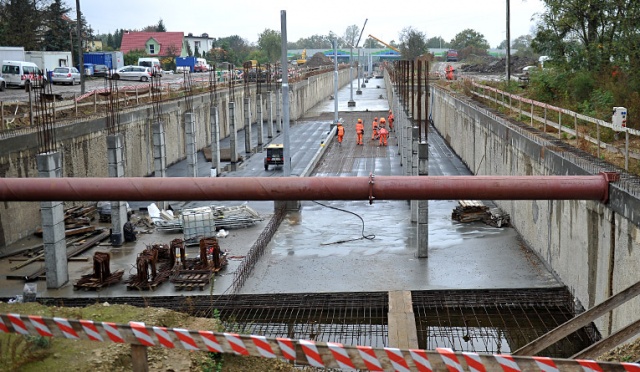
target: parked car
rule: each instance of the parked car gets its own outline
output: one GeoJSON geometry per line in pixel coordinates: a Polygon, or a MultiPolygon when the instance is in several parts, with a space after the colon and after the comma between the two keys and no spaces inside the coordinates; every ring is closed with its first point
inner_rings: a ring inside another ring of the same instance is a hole
{"type": "Polygon", "coordinates": [[[95,65],[94,66],[94,71],[93,76],[101,77],[108,76],[109,72],[109,68],[107,65],[97,64],[95,65]]]}
{"type": "Polygon", "coordinates": [[[0,92],[5,90],[6,86],[6,82],[5,81],[2,77],[1,75],[0,77],[0,92]]]}
{"type": "Polygon", "coordinates": [[[51,82],[54,84],[60,83],[65,84],[63,83],[74,85],[81,82],[80,72],[74,67],[58,67],[53,70],[51,77],[51,82]]]}
{"type": "Polygon", "coordinates": [[[139,66],[135,66],[129,65],[116,70],[111,77],[116,80],[120,79],[137,80],[144,82],[148,81],[152,76],[152,71],[150,67],[139,66]]]}
{"type": "Polygon", "coordinates": [[[7,86],[14,85],[19,87],[23,87],[29,91],[32,82],[40,81],[45,84],[47,79],[43,72],[35,63],[22,61],[2,60],[2,75],[7,86]]]}

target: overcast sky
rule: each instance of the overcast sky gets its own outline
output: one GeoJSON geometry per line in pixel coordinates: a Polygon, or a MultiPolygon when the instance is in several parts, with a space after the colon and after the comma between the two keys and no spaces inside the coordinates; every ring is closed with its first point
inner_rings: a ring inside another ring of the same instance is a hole
{"type": "MultiPolygon", "coordinates": [[[[162,19],[168,31],[180,31],[197,35],[204,33],[216,38],[237,35],[251,43],[257,42],[259,34],[266,29],[281,31],[281,10],[286,11],[288,42],[315,35],[328,35],[330,31],[342,37],[349,25],[357,25],[360,29],[368,18],[362,42],[369,33],[386,42],[398,41],[401,30],[409,26],[426,34],[427,38],[440,36],[448,42],[459,32],[469,28],[481,33],[493,49],[506,38],[506,0],[389,0],[295,0],[224,1],[216,0],[111,0],[107,1],[81,0],[81,9],[85,17],[96,33],[112,33],[117,29],[138,29],[157,23],[162,19]]],[[[510,0],[511,16],[511,39],[532,33],[533,17],[544,10],[543,0],[510,0]]],[[[75,16],[75,0],[65,0],[68,6],[72,8],[75,16]]]]}

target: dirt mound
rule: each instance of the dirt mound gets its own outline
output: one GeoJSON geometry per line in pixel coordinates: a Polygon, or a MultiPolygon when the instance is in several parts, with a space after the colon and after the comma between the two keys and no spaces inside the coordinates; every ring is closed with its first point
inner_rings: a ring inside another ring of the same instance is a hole
{"type": "Polygon", "coordinates": [[[319,52],[317,52],[309,59],[307,61],[305,66],[308,67],[317,67],[329,65],[333,65],[333,61],[328,57],[326,57],[323,53],[319,52]]]}
{"type": "MultiPolygon", "coordinates": [[[[505,71],[506,61],[506,57],[499,58],[488,56],[472,56],[468,58],[469,62],[462,65],[459,70],[465,72],[485,73],[489,74],[502,73],[505,71]]],[[[538,64],[535,59],[528,57],[521,57],[513,54],[510,61],[511,71],[515,73],[520,73],[524,67],[538,64]]]]}

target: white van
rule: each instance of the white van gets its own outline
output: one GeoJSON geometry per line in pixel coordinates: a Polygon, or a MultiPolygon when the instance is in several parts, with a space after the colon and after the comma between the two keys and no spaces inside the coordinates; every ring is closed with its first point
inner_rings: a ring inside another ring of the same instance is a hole
{"type": "Polygon", "coordinates": [[[3,60],[2,63],[2,74],[7,86],[30,87],[32,82],[39,81],[46,83],[46,77],[43,72],[35,63],[22,61],[3,60]]]}
{"type": "Polygon", "coordinates": [[[139,58],[138,61],[138,66],[141,66],[150,67],[154,76],[162,76],[162,68],[160,62],[158,58],[149,58],[145,57],[143,58],[139,58]]]}

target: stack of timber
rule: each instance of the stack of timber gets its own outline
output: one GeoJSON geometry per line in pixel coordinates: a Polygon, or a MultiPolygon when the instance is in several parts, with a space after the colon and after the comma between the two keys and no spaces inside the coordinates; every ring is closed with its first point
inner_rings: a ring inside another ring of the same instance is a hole
{"type": "Polygon", "coordinates": [[[463,223],[467,222],[480,221],[484,221],[486,213],[489,208],[480,201],[474,200],[458,200],[459,205],[452,211],[452,219],[463,223]]]}
{"type": "Polygon", "coordinates": [[[110,270],[110,254],[105,252],[95,252],[93,258],[93,273],[81,277],[74,285],[74,290],[82,289],[86,291],[89,290],[94,290],[98,291],[105,287],[112,285],[121,281],[124,271],[121,269],[112,273],[110,270]]]}
{"type": "Polygon", "coordinates": [[[181,252],[184,252],[184,241],[176,241],[172,242],[172,247],[180,248],[182,258],[180,263],[177,267],[172,276],[171,281],[175,286],[175,290],[185,290],[190,291],[196,288],[202,291],[216,273],[228,265],[226,253],[221,251],[220,247],[215,237],[207,237],[200,240],[200,253],[198,258],[194,259],[185,259],[181,252]]]}
{"type": "MultiPolygon", "coordinates": [[[[67,261],[79,254],[99,244],[110,236],[110,229],[98,229],[88,232],[80,237],[67,242],[67,261]]],[[[45,279],[46,268],[42,266],[30,274],[24,275],[7,275],[6,279],[13,279],[30,281],[40,279],[45,279]]],[[[39,261],[44,259],[44,248],[30,258],[20,264],[9,268],[13,271],[21,268],[33,262],[39,261]]],[[[18,260],[14,258],[13,260],[18,260]]]]}
{"type": "MultiPolygon", "coordinates": [[[[88,233],[89,232],[95,231],[96,227],[90,223],[95,219],[96,207],[92,206],[87,207],[81,206],[76,206],[64,210],[65,236],[70,236],[88,233]]],[[[42,228],[39,228],[33,233],[38,236],[42,236],[43,233],[42,228]]]]}
{"type": "Polygon", "coordinates": [[[483,201],[473,200],[460,200],[458,206],[452,211],[452,219],[464,223],[468,222],[481,221],[488,225],[495,227],[506,227],[510,225],[510,215],[497,208],[490,208],[484,205],[483,201]]]}

